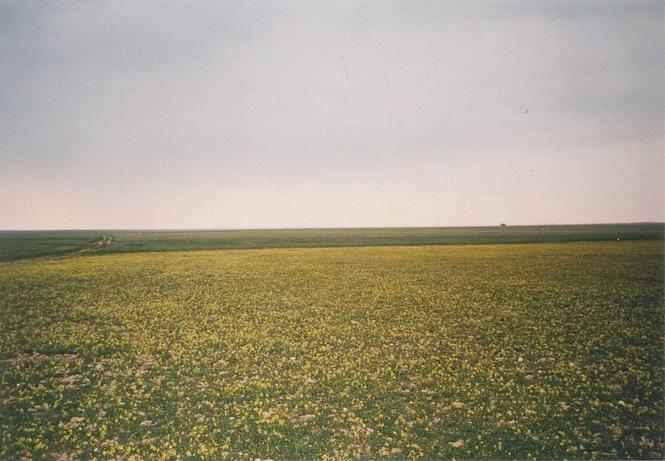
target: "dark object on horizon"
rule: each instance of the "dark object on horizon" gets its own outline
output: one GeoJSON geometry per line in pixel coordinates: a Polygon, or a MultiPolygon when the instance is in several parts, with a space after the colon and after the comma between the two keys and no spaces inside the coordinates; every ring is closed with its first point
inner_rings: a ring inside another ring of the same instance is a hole
{"type": "Polygon", "coordinates": [[[507,225],[505,223],[501,223],[500,225],[501,227],[505,227],[507,225]]]}

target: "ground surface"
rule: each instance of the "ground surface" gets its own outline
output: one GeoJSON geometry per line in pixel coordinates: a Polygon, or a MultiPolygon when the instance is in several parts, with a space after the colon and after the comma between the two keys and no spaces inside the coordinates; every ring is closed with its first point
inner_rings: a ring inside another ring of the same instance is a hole
{"type": "Polygon", "coordinates": [[[466,244],[567,242],[574,241],[645,240],[665,238],[665,225],[661,223],[643,223],[639,224],[615,224],[540,226],[405,228],[240,230],[206,231],[127,231],[117,230],[95,231],[66,231],[0,232],[0,260],[13,260],[46,255],[60,256],[73,253],[91,246],[109,236],[113,241],[97,250],[103,253],[236,249],[327,247],[398,245],[445,245],[466,244]]]}
{"type": "Polygon", "coordinates": [[[345,458],[662,458],[665,454],[663,412],[663,241],[613,242],[584,243],[340,248],[101,254],[0,264],[0,458],[118,459],[131,454],[147,459],[200,458],[262,459],[345,458]]]}
{"type": "Polygon", "coordinates": [[[16,260],[20,259],[71,254],[83,249],[90,244],[103,238],[103,232],[97,231],[0,231],[0,261],[16,260]]]}

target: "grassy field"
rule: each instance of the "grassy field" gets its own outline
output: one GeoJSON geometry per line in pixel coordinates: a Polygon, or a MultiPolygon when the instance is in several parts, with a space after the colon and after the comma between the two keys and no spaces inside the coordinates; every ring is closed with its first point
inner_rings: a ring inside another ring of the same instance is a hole
{"type": "MultiPolygon", "coordinates": [[[[614,242],[491,245],[239,250],[109,254],[0,264],[0,459],[166,459],[270,459],[595,458],[663,458],[665,451],[663,344],[664,339],[663,240],[614,242]]],[[[151,241],[144,235],[126,241],[152,242],[140,249],[159,247],[160,235],[151,241]]],[[[101,252],[122,249],[121,236],[101,252]]],[[[367,231],[365,243],[378,231],[367,231]]]]}
{"type": "Polygon", "coordinates": [[[112,243],[99,251],[109,253],[198,250],[278,248],[331,247],[399,245],[437,245],[556,242],[622,240],[644,240],[665,238],[665,225],[661,223],[645,223],[641,224],[612,224],[590,225],[477,227],[423,228],[311,229],[192,231],[124,231],[120,230],[84,231],[0,232],[0,261],[47,255],[61,255],[77,251],[102,239],[104,235],[112,235],[112,243]]]}
{"type": "Polygon", "coordinates": [[[0,231],[0,261],[4,261],[47,256],[55,256],[73,253],[82,249],[92,242],[102,239],[104,232],[98,231],[0,231]]]}

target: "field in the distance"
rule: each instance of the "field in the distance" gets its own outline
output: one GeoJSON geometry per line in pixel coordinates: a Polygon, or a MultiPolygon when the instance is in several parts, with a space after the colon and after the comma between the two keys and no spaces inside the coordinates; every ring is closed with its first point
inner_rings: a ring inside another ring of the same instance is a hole
{"type": "Polygon", "coordinates": [[[305,229],[222,230],[192,231],[137,231],[115,230],[81,231],[0,231],[0,261],[13,260],[42,256],[61,256],[73,253],[94,245],[106,236],[110,238],[109,243],[96,251],[107,253],[235,249],[337,247],[403,245],[442,245],[516,243],[542,243],[584,241],[631,240],[661,240],[665,238],[665,223],[630,223],[622,224],[467,227],[395,228],[305,229]]]}
{"type": "Polygon", "coordinates": [[[92,231],[0,231],[0,261],[4,261],[49,256],[56,256],[74,253],[84,248],[92,242],[102,240],[103,232],[92,231]]]}
{"type": "Polygon", "coordinates": [[[238,250],[108,254],[115,245],[84,257],[0,263],[0,459],[119,459],[136,454],[136,459],[196,459],[425,458],[663,458],[665,451],[663,412],[663,241],[616,241],[588,243],[238,250]]]}

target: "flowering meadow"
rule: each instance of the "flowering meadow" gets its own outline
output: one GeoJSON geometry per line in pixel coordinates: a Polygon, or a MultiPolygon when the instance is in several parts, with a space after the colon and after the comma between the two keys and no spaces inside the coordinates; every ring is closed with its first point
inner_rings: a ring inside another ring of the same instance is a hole
{"type": "Polygon", "coordinates": [[[64,258],[0,263],[0,459],[88,460],[147,459],[323,459],[665,458],[664,387],[663,241],[581,243],[239,250],[80,255],[64,258]]]}

